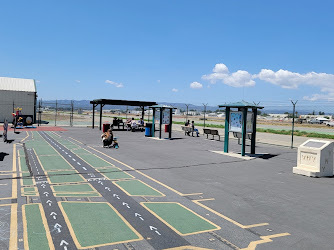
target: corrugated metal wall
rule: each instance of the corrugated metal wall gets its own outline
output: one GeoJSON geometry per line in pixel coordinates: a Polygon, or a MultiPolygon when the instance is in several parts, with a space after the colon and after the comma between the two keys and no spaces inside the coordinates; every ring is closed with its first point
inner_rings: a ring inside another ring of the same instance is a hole
{"type": "Polygon", "coordinates": [[[0,90],[0,122],[4,122],[5,118],[10,122],[13,120],[12,114],[13,112],[13,107],[18,107],[22,108],[22,114],[25,115],[32,115],[33,119],[34,117],[34,111],[35,93],[33,92],[11,91],[0,90]]]}

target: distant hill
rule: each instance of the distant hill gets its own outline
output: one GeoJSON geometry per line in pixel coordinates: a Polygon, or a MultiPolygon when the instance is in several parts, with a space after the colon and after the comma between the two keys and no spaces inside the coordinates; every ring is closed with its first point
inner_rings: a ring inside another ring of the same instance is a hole
{"type": "MultiPolygon", "coordinates": [[[[75,109],[81,108],[82,109],[92,109],[92,105],[90,104],[90,100],[73,100],[74,105],[75,109]]],[[[71,104],[71,100],[57,100],[57,104],[58,108],[69,109],[71,104]]],[[[159,104],[162,104],[172,106],[178,109],[186,110],[186,105],[183,103],[175,103],[159,102],[159,104]]],[[[42,100],[42,106],[45,107],[55,108],[56,104],[56,100],[42,100]]],[[[127,106],[113,105],[107,105],[103,108],[106,109],[116,109],[125,110],[127,106]]],[[[203,111],[204,110],[204,106],[198,106],[190,104],[188,108],[189,112],[191,110],[199,110],[203,111]]],[[[207,106],[207,110],[210,111],[214,111],[218,109],[218,107],[211,106],[207,106]]],[[[128,109],[134,109],[137,107],[128,107],[128,109]]],[[[99,106],[96,108],[99,109],[99,106]]]]}
{"type": "MultiPolygon", "coordinates": [[[[313,109],[324,111],[328,114],[332,114],[333,112],[332,106],[329,106],[329,108],[323,107],[325,106],[320,107],[320,108],[316,106],[312,107],[308,106],[302,106],[304,105],[298,106],[297,104],[296,109],[299,114],[307,114],[312,113],[313,109]]],[[[280,107],[268,105],[261,111],[268,114],[271,113],[275,113],[282,114],[286,112],[292,113],[292,106],[280,107]]],[[[74,104],[74,108],[77,110],[78,108],[92,110],[92,105],[90,104],[90,100],[73,100],[74,104]]],[[[71,100],[57,100],[57,105],[59,109],[70,109],[71,105],[71,100]]],[[[182,111],[186,111],[186,103],[178,103],[158,102],[161,104],[172,106],[182,111]]],[[[55,108],[56,104],[56,100],[42,100],[42,106],[45,107],[55,108]]],[[[127,106],[112,105],[106,105],[103,109],[114,109],[125,110],[127,106]]],[[[190,104],[188,108],[189,112],[190,110],[203,111],[204,109],[204,105],[199,106],[190,104]]],[[[207,106],[207,112],[219,110],[218,106],[217,106],[207,106]]],[[[134,109],[138,107],[128,107],[128,109],[134,109]]],[[[99,111],[99,106],[97,108],[99,111]]],[[[38,107],[38,102],[37,105],[38,107]]]]}

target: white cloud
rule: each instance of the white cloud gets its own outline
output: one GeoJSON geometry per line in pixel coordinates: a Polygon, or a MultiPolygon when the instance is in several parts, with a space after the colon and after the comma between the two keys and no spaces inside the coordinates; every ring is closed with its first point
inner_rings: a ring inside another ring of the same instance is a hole
{"type": "Polygon", "coordinates": [[[294,89],[298,88],[298,86],[303,84],[321,87],[324,91],[328,89],[332,90],[332,87],[334,83],[334,74],[321,73],[311,72],[304,74],[297,73],[286,70],[281,69],[275,72],[271,70],[266,69],[262,69],[259,74],[254,77],[267,82],[281,86],[283,88],[289,88],[294,89]]]}
{"type": "Polygon", "coordinates": [[[274,71],[270,69],[263,69],[257,74],[251,74],[247,71],[241,70],[231,73],[226,65],[222,63],[218,63],[214,67],[211,74],[203,75],[202,80],[208,80],[211,84],[215,84],[217,82],[221,82],[229,86],[236,87],[250,87],[255,86],[257,79],[279,86],[286,89],[297,89],[301,86],[308,86],[319,87],[321,93],[314,94],[310,96],[305,96],[303,100],[308,100],[312,101],[319,100],[334,100],[334,74],[320,73],[312,72],[304,73],[293,72],[281,69],[277,71],[274,71]]]}
{"type": "Polygon", "coordinates": [[[190,88],[195,89],[200,89],[204,86],[200,83],[198,82],[194,82],[190,83],[190,88]]]}
{"type": "Polygon", "coordinates": [[[304,95],[303,100],[312,101],[326,100],[327,101],[334,101],[334,92],[330,92],[332,93],[324,94],[314,94],[310,96],[305,96],[304,95]]]}
{"type": "Polygon", "coordinates": [[[80,83],[82,81],[79,80],[75,80],[75,82],[80,83]]]}
{"type": "Polygon", "coordinates": [[[178,92],[179,90],[175,88],[174,89],[173,87],[172,92],[178,92]]]}
{"type": "Polygon", "coordinates": [[[117,83],[110,80],[106,80],[105,83],[108,83],[118,88],[120,88],[124,87],[123,84],[124,83],[117,83]]]}
{"type": "Polygon", "coordinates": [[[216,64],[212,71],[214,72],[208,75],[204,75],[203,74],[202,79],[211,81],[209,82],[213,84],[214,84],[218,81],[220,81],[225,84],[229,86],[236,87],[248,87],[255,86],[255,82],[252,78],[254,77],[249,73],[247,71],[239,70],[233,73],[230,73],[227,66],[225,64],[219,63],[221,64],[216,64]]]}
{"type": "Polygon", "coordinates": [[[160,83],[160,80],[157,80],[157,83],[160,83]]]}

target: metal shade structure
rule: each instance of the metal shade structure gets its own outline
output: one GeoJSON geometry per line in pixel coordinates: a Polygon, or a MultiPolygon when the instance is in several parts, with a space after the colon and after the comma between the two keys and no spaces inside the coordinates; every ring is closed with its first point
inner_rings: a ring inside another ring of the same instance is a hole
{"type": "Polygon", "coordinates": [[[144,116],[144,109],[146,106],[150,106],[157,105],[157,103],[156,102],[138,101],[120,100],[110,99],[95,99],[89,102],[93,105],[93,112],[92,127],[94,130],[95,113],[95,109],[99,104],[100,106],[100,122],[99,126],[101,131],[102,123],[102,108],[106,105],[117,105],[132,106],[136,106],[141,108],[142,110],[142,119],[144,116]]]}
{"type": "Polygon", "coordinates": [[[155,105],[153,106],[149,107],[153,109],[153,118],[152,123],[151,136],[154,137],[155,133],[155,121],[158,120],[159,120],[159,139],[161,139],[162,131],[162,124],[168,124],[168,139],[171,139],[172,133],[172,114],[174,107],[165,105],[155,105]],[[159,117],[157,119],[156,115],[158,109],[159,113],[159,117]]]}
{"type": "Polygon", "coordinates": [[[231,108],[235,108],[239,111],[232,113],[236,118],[237,114],[239,116],[235,119],[237,124],[236,129],[239,125],[240,131],[235,130],[242,134],[241,140],[242,138],[242,144],[241,155],[244,156],[245,154],[247,127],[248,109],[252,109],[253,119],[249,125],[251,125],[251,154],[255,154],[256,134],[256,127],[257,109],[263,109],[264,107],[257,105],[244,101],[232,103],[221,105],[219,105],[219,108],[225,108],[225,131],[224,148],[224,152],[228,153],[229,141],[229,132],[236,132],[230,129],[232,128],[231,121],[231,108]]]}

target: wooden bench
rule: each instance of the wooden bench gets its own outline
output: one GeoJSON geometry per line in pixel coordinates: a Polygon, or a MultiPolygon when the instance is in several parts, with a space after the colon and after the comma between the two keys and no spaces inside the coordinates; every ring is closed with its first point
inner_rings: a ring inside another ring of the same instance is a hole
{"type": "Polygon", "coordinates": [[[206,133],[207,137],[207,139],[209,134],[213,136],[212,140],[213,138],[214,140],[214,136],[217,135],[219,138],[220,141],[220,136],[218,130],[208,129],[203,129],[205,135],[206,133]]]}
{"type": "Polygon", "coordinates": [[[191,132],[193,137],[193,133],[194,131],[192,127],[182,126],[182,130],[185,131],[185,135],[187,135],[188,133],[189,137],[191,132]]]}
{"type": "MultiPolygon", "coordinates": [[[[240,144],[240,140],[242,137],[242,133],[238,132],[233,132],[233,136],[236,138],[238,138],[238,143],[240,146],[241,142],[240,144]]],[[[252,134],[251,133],[247,133],[246,135],[246,139],[252,140],[251,139],[252,134]]]]}

